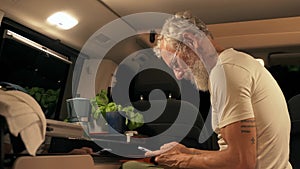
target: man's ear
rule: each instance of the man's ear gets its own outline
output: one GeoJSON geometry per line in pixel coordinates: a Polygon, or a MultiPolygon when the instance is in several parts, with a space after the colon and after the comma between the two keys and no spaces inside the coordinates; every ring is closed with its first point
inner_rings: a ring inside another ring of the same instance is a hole
{"type": "Polygon", "coordinates": [[[194,48],[195,49],[199,47],[198,41],[197,41],[195,36],[191,33],[190,32],[187,32],[183,33],[183,43],[192,49],[194,48]]]}

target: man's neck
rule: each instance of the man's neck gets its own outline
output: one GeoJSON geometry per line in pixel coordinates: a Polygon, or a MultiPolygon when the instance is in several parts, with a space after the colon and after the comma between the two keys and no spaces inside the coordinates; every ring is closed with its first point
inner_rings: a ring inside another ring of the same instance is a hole
{"type": "Polygon", "coordinates": [[[215,48],[218,54],[218,55],[226,49],[227,48],[225,48],[217,43],[214,39],[209,38],[209,40],[210,40],[212,44],[215,48]]]}

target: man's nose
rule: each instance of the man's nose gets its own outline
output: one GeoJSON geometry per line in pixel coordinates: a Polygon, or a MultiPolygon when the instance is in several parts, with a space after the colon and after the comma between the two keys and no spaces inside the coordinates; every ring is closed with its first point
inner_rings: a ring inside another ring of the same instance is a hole
{"type": "Polygon", "coordinates": [[[174,73],[176,78],[179,80],[183,79],[184,75],[184,72],[179,70],[173,70],[174,73]]]}

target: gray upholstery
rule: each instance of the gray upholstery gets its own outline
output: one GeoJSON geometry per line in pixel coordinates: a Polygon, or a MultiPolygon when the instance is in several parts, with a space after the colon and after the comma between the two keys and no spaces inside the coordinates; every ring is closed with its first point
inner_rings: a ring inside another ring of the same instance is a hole
{"type": "Polygon", "coordinates": [[[148,101],[138,101],[133,103],[134,107],[144,113],[144,117],[147,122],[138,130],[140,134],[143,134],[149,136],[155,136],[160,134],[168,129],[173,125],[175,132],[169,133],[168,132],[168,136],[173,137],[180,137],[184,136],[183,140],[181,140],[181,143],[189,147],[199,148],[204,149],[210,149],[211,144],[209,141],[202,143],[202,144],[198,142],[201,131],[204,130],[206,133],[206,129],[204,126],[204,122],[201,115],[198,110],[195,106],[188,102],[179,100],[171,99],[165,100],[154,100],[150,102],[148,101]],[[197,119],[193,119],[194,123],[192,125],[192,120],[187,119],[180,122],[174,123],[174,121],[178,118],[180,109],[183,110],[184,116],[193,116],[197,119]],[[183,128],[189,125],[193,127],[186,133],[182,132],[183,128]],[[154,114],[151,115],[146,111],[152,108],[154,114]],[[153,116],[158,116],[156,119],[152,120],[153,116]],[[166,105],[166,107],[163,106],[166,105]]]}

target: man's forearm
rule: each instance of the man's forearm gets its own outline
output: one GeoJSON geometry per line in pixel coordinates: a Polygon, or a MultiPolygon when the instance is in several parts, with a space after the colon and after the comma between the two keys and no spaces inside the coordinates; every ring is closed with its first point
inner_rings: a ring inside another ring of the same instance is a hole
{"type": "Polygon", "coordinates": [[[180,162],[176,164],[175,163],[176,167],[184,168],[197,169],[212,169],[210,168],[219,169],[225,169],[244,168],[242,167],[238,156],[234,156],[229,154],[230,153],[225,151],[227,150],[221,151],[213,151],[199,150],[195,149],[191,152],[194,152],[194,154],[185,154],[177,155],[179,156],[176,158],[181,158],[180,162]]]}
{"type": "Polygon", "coordinates": [[[198,154],[209,153],[214,152],[216,151],[208,150],[202,150],[193,148],[189,148],[190,155],[191,154],[198,154]]]}

